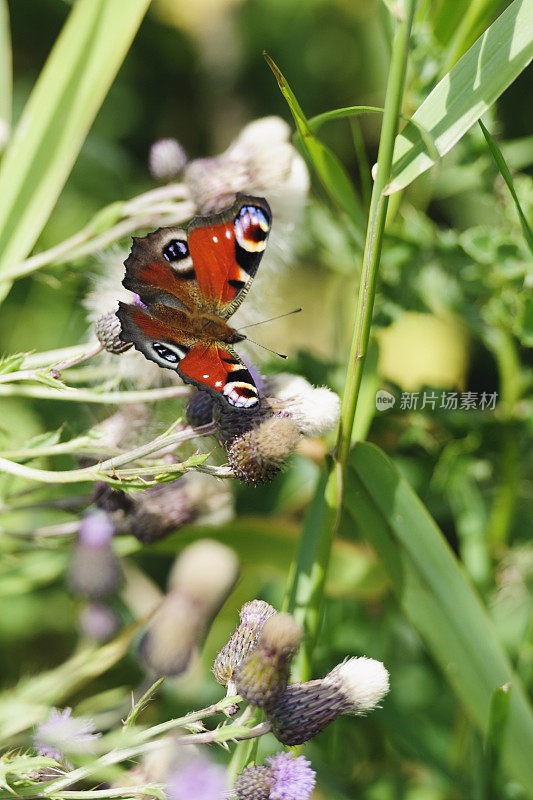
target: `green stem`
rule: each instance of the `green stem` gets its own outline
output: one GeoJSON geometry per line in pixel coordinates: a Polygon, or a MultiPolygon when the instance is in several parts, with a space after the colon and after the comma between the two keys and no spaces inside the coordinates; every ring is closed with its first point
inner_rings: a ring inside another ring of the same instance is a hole
{"type": "Polygon", "coordinates": [[[105,477],[114,477],[118,479],[143,475],[152,475],[159,472],[169,473],[184,471],[188,468],[181,464],[176,464],[163,467],[155,465],[119,471],[119,467],[140,459],[160,450],[164,450],[187,441],[193,437],[212,434],[214,430],[214,425],[210,424],[196,429],[188,428],[175,434],[158,437],[150,442],[114,457],[101,462],[94,466],[72,470],[60,471],[43,470],[16,463],[0,457],[0,471],[30,480],[53,483],[75,483],[87,481],[97,481],[105,477]]]}
{"type": "Polygon", "coordinates": [[[364,365],[369,341],[378,270],[381,253],[388,201],[383,192],[390,180],[395,138],[401,109],[410,37],[415,7],[415,0],[407,0],[405,7],[405,18],[399,23],[392,49],[392,54],[378,154],[377,169],[372,194],[355,321],[340,422],[337,445],[337,456],[344,474],[351,445],[351,438],[364,365]]]}
{"type": "Polygon", "coordinates": [[[70,388],[60,389],[49,388],[45,386],[33,386],[13,384],[0,385],[0,396],[14,396],[50,400],[58,400],[108,405],[113,404],[152,402],[156,400],[174,398],[182,398],[190,396],[190,390],[184,386],[172,386],[142,390],[120,391],[106,391],[100,392],[87,389],[70,388]]]}
{"type": "Polygon", "coordinates": [[[310,677],[313,652],[319,629],[322,600],[332,544],[338,529],[342,510],[344,477],[351,445],[355,416],[369,339],[377,277],[387,210],[387,198],[383,192],[390,178],[394,144],[403,95],[410,36],[414,16],[415,0],[406,0],[405,17],[398,25],[393,47],[378,156],[377,171],[372,192],[358,300],[337,444],[336,458],[318,485],[314,502],[307,516],[296,560],[293,566],[285,606],[303,624],[305,632],[304,642],[294,666],[294,675],[297,680],[306,680],[310,677]]]}

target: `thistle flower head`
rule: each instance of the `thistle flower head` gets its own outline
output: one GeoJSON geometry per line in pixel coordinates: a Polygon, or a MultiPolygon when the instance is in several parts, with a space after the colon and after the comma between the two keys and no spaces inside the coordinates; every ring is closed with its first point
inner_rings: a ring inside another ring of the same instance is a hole
{"type": "Polygon", "coordinates": [[[53,758],[58,761],[62,761],[64,757],[71,754],[92,753],[95,740],[100,737],[101,733],[95,733],[93,723],[89,720],[73,717],[71,713],[71,708],[65,708],[64,710],[52,709],[48,718],[45,722],[39,724],[33,738],[34,744],[39,754],[53,758]]]}
{"type": "Polygon", "coordinates": [[[186,152],[180,143],[176,139],[168,137],[160,139],[154,142],[151,146],[149,154],[149,169],[151,176],[157,180],[164,181],[170,181],[177,177],[182,171],[187,163],[188,159],[186,152]]]}
{"type": "Polygon", "coordinates": [[[190,162],[184,171],[183,180],[189,186],[192,197],[202,214],[219,211],[231,204],[236,193],[240,192],[266,197],[272,205],[275,216],[282,218],[287,214],[293,214],[303,206],[309,186],[309,178],[304,161],[290,142],[291,129],[281,118],[267,117],[248,124],[225,152],[212,158],[198,159],[190,162]]]}
{"type": "Polygon", "coordinates": [[[244,604],[240,612],[241,622],[226,644],[215,658],[213,669],[216,680],[227,688],[227,695],[236,694],[234,679],[237,667],[247,656],[256,645],[265,622],[276,613],[275,609],[264,601],[254,600],[244,604]]]}
{"type": "Polygon", "coordinates": [[[270,396],[269,401],[270,406],[276,413],[289,415],[303,435],[311,437],[323,436],[335,428],[340,416],[340,400],[337,394],[326,387],[314,387],[301,376],[285,374],[268,377],[265,387],[270,396]]]}
{"type": "Polygon", "coordinates": [[[264,625],[268,619],[277,613],[273,606],[265,601],[255,599],[247,602],[242,606],[239,612],[239,617],[242,625],[254,630],[259,635],[264,625]]]}
{"type": "Polygon", "coordinates": [[[161,675],[178,675],[185,671],[208,626],[233,587],[238,575],[238,561],[232,550],[217,542],[208,539],[198,541],[184,549],[176,561],[169,577],[169,590],[150,622],[149,627],[141,642],[140,653],[144,660],[155,673],[161,675]]]}
{"type": "Polygon", "coordinates": [[[238,776],[235,783],[234,789],[237,800],[269,800],[273,781],[270,767],[266,766],[253,765],[245,768],[238,776]]]}
{"type": "Polygon", "coordinates": [[[158,676],[174,676],[182,674],[187,668],[200,640],[205,627],[205,617],[201,608],[189,598],[179,592],[170,592],[164,599],[150,621],[149,626],[140,643],[139,651],[144,663],[158,676]]]}
{"type": "Polygon", "coordinates": [[[269,416],[250,430],[235,438],[228,449],[228,459],[233,472],[244,483],[255,485],[271,481],[281,469],[288,458],[294,451],[299,441],[301,434],[296,424],[288,417],[269,416]]]}
{"type": "Polygon", "coordinates": [[[255,647],[237,666],[235,672],[235,682],[238,693],[249,702],[259,707],[269,707],[282,695],[288,683],[291,660],[299,646],[303,632],[301,627],[289,614],[279,613],[270,617],[264,624],[255,647]]]}
{"type": "Polygon", "coordinates": [[[128,342],[123,342],[120,337],[120,323],[114,311],[109,311],[98,318],[95,324],[95,333],[101,345],[107,352],[118,355],[126,351],[132,347],[132,343],[128,342]]]}
{"type": "Polygon", "coordinates": [[[320,679],[303,683],[297,683],[287,686],[280,698],[266,710],[268,718],[272,726],[272,731],[278,740],[283,744],[292,746],[302,744],[315,736],[347,709],[347,702],[344,695],[335,684],[329,684],[320,679]]]}
{"type": "Polygon", "coordinates": [[[303,756],[295,757],[285,752],[266,759],[266,766],[251,766],[244,769],[237,778],[235,785],[236,800],[309,800],[315,784],[315,773],[312,769],[310,763],[303,756]]]}
{"type": "Polygon", "coordinates": [[[212,525],[221,524],[231,519],[234,513],[232,492],[229,484],[210,475],[197,472],[191,472],[169,483],[154,486],[135,494],[133,498],[125,497],[130,505],[124,507],[118,523],[121,529],[129,531],[145,544],[158,541],[184,525],[193,522],[203,525],[212,525]]]}
{"type": "Polygon", "coordinates": [[[372,659],[362,658],[352,658],[337,666],[323,679],[293,684],[287,687],[282,696],[267,709],[267,716],[272,726],[272,731],[281,743],[288,745],[302,744],[317,734],[341,714],[345,713],[360,714],[373,709],[389,689],[388,673],[383,664],[372,659]]]}
{"type": "Polygon", "coordinates": [[[165,791],[168,800],[219,800],[225,800],[227,784],[226,774],[224,768],[199,755],[195,755],[172,772],[169,776],[165,791]]]}
{"type": "Polygon", "coordinates": [[[188,597],[198,605],[212,613],[216,613],[232,589],[237,579],[239,572],[238,560],[233,550],[215,540],[205,539],[195,542],[184,549],[172,568],[169,578],[169,588],[173,591],[178,591],[188,597]]]}
{"type": "Polygon", "coordinates": [[[353,657],[336,666],[323,680],[337,685],[344,694],[351,706],[352,713],[360,714],[374,709],[389,690],[389,673],[381,662],[370,658],[362,657],[353,657]]]}
{"type": "Polygon", "coordinates": [[[293,757],[291,753],[283,752],[273,757],[266,759],[271,768],[272,784],[269,800],[308,800],[313,790],[316,780],[314,772],[309,761],[303,756],[293,757]]]}

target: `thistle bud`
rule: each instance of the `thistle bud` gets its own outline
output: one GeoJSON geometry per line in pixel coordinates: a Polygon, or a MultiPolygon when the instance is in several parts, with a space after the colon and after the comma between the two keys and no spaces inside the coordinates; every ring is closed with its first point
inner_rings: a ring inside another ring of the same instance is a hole
{"type": "Polygon", "coordinates": [[[288,684],[291,660],[299,646],[303,632],[301,627],[290,614],[280,613],[272,616],[265,622],[256,646],[237,667],[235,673],[235,680],[237,691],[242,697],[255,706],[267,708],[278,700],[288,684]]]}
{"type": "Polygon", "coordinates": [[[201,540],[186,548],[176,561],[169,578],[169,592],[152,618],[149,628],[141,643],[140,652],[149,667],[159,675],[178,675],[185,671],[195,650],[203,638],[212,619],[232,589],[238,575],[238,564],[235,554],[226,546],[210,540],[201,540]]]}
{"type": "Polygon", "coordinates": [[[191,396],[186,405],[185,412],[187,420],[192,427],[197,428],[211,423],[213,419],[213,409],[215,401],[208,392],[202,391],[197,391],[191,396]]]}
{"type": "Polygon", "coordinates": [[[95,329],[96,335],[100,343],[105,350],[113,354],[120,354],[126,351],[132,347],[132,343],[122,341],[120,337],[121,325],[114,311],[111,311],[98,318],[95,324],[95,329]]]}
{"type": "Polygon", "coordinates": [[[271,769],[267,766],[249,766],[242,771],[237,778],[234,787],[234,791],[238,800],[269,800],[273,781],[272,780],[271,769]]]}
{"type": "Polygon", "coordinates": [[[388,672],[381,662],[365,658],[352,658],[337,666],[323,679],[289,685],[276,703],[267,709],[267,716],[272,726],[273,733],[281,743],[292,746],[304,743],[316,735],[341,714],[345,713],[360,714],[373,709],[387,692],[389,688],[388,672]]]}
{"type": "Polygon", "coordinates": [[[202,539],[185,548],[174,564],[169,577],[169,587],[171,591],[178,591],[187,596],[211,615],[216,614],[234,586],[239,573],[239,567],[237,557],[232,549],[214,540],[202,539]]]}
{"type": "Polygon", "coordinates": [[[72,589],[77,593],[93,599],[99,599],[113,593],[118,586],[121,576],[120,564],[110,545],[114,530],[111,520],[105,512],[99,510],[90,512],[83,518],[79,529],[78,540],[75,546],[68,572],[68,581],[72,589]]]}
{"type": "Polygon", "coordinates": [[[150,622],[149,628],[141,641],[139,654],[156,675],[174,676],[183,673],[187,668],[201,636],[205,620],[201,609],[188,597],[178,592],[172,592],[166,596],[150,622]]]}
{"type": "Polygon", "coordinates": [[[170,533],[193,519],[194,513],[181,483],[181,478],[169,484],[151,487],[140,494],[138,499],[128,516],[127,523],[130,531],[138,540],[145,544],[160,540],[170,533]]]}
{"type": "Polygon", "coordinates": [[[149,171],[153,178],[162,181],[170,181],[177,177],[182,171],[187,163],[188,159],[186,152],[180,143],[175,138],[163,138],[154,142],[150,148],[149,157],[149,171]]]}
{"type": "Polygon", "coordinates": [[[228,460],[235,474],[242,482],[253,485],[269,482],[278,474],[287,459],[295,450],[301,435],[296,424],[288,417],[269,416],[257,426],[235,438],[228,450],[228,460]]]}
{"type": "Polygon", "coordinates": [[[267,765],[263,766],[253,766],[245,768],[237,778],[234,788],[237,800],[309,800],[315,785],[315,773],[312,769],[309,761],[302,756],[294,757],[289,753],[284,752],[270,758],[266,759],[267,765]]]}
{"type": "Polygon", "coordinates": [[[227,687],[227,695],[231,696],[236,693],[234,678],[236,668],[248,655],[256,645],[261,632],[266,621],[277,612],[269,603],[257,599],[246,603],[241,609],[240,614],[241,622],[226,644],[214,659],[213,671],[217,682],[227,687]]]}

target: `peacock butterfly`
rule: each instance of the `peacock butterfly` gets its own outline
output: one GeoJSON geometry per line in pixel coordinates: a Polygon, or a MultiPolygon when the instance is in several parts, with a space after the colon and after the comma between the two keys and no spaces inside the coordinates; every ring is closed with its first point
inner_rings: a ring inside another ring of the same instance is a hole
{"type": "Polygon", "coordinates": [[[258,389],[248,369],[234,350],[233,345],[244,340],[245,336],[228,325],[226,321],[241,304],[257,271],[271,227],[271,211],[266,199],[237,193],[234,205],[219,213],[193,219],[185,229],[161,228],[143,237],[134,237],[131,253],[125,262],[126,272],[123,285],[140,297],[140,304],[119,303],[118,318],[121,324],[121,340],[129,342],[146,357],[162,367],[175,370],[186,383],[191,383],[237,408],[252,409],[259,406],[258,389]]]}

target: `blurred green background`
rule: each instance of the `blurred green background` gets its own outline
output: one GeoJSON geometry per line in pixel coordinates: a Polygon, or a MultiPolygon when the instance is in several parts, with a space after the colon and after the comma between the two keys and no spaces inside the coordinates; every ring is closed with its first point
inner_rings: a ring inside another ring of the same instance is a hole
{"type": "MultiPolygon", "coordinates": [[[[375,316],[375,330],[357,423],[390,455],[432,513],[485,600],[501,638],[529,690],[533,689],[533,628],[531,624],[533,464],[531,442],[531,344],[533,340],[531,256],[524,243],[515,209],[477,127],[433,171],[421,177],[390,209],[375,316]],[[400,392],[435,391],[499,392],[498,410],[400,410],[400,392]],[[396,408],[376,413],[374,398],[379,387],[394,393],[396,408]]],[[[81,228],[102,206],[154,187],[146,162],[151,143],[160,137],[176,136],[192,159],[221,152],[249,120],[275,113],[290,121],[289,110],[261,53],[265,49],[283,70],[307,115],[354,104],[383,105],[390,47],[390,25],[382,2],[337,0],[155,0],[90,132],[36,250],[48,248],[81,228]]],[[[371,552],[348,531],[334,558],[315,673],[322,675],[347,654],[364,654],[383,660],[392,674],[392,691],[380,712],[362,721],[343,718],[310,744],[307,751],[322,781],[317,796],[335,800],[437,800],[474,797],[482,742],[446,686],[443,675],[401,613],[371,552]]],[[[285,307],[305,306],[296,324],[269,328],[268,345],[289,348],[288,369],[341,392],[361,255],[360,238],[314,185],[298,254],[283,285],[285,307]]],[[[213,627],[205,648],[203,672],[184,682],[170,683],[149,713],[153,722],[217,697],[209,663],[233,627],[240,603],[259,595],[279,607],[299,525],[319,469],[313,459],[299,454],[285,473],[264,489],[236,488],[240,524],[215,534],[236,547],[243,560],[243,579],[213,627]]],[[[33,554],[29,542],[6,559],[0,633],[4,644],[0,680],[8,688],[22,675],[58,665],[75,645],[78,604],[62,585],[68,552],[54,542],[42,542],[33,554]]],[[[0,314],[0,349],[6,353],[62,347],[84,340],[88,333],[82,301],[102,263],[95,257],[71,266],[45,269],[15,283],[0,314]]],[[[72,4],[58,0],[13,0],[10,4],[14,62],[14,115],[16,121],[72,4]]],[[[533,109],[530,72],[526,71],[506,92],[490,115],[490,124],[511,166],[526,216],[533,218],[533,109]]],[[[423,3],[415,33],[404,113],[412,113],[434,84],[466,4],[453,0],[423,3]]],[[[63,424],[69,437],[95,423],[113,409],[39,400],[2,398],[0,437],[12,447],[63,424]]],[[[369,166],[376,160],[380,118],[369,114],[354,128],[344,120],[324,126],[320,134],[343,162],[365,205],[365,167],[353,144],[362,141],[369,166]]],[[[81,701],[100,691],[117,688],[117,708],[142,675],[132,654],[74,699],[81,701]]],[[[178,535],[132,558],[163,588],[170,557],[187,540],[178,535]]],[[[7,533],[72,518],[67,512],[3,513],[7,533]]],[[[466,38],[467,46],[507,4],[488,2],[466,38]]],[[[500,798],[525,797],[517,785],[502,781],[500,798]]],[[[9,497],[12,483],[3,483],[3,497],[9,497]]],[[[173,406],[158,413],[171,419],[173,406]]]]}

